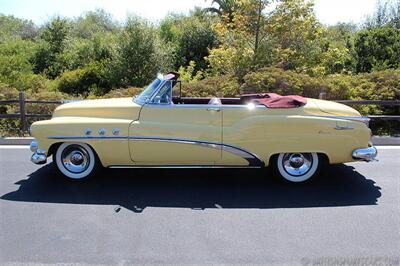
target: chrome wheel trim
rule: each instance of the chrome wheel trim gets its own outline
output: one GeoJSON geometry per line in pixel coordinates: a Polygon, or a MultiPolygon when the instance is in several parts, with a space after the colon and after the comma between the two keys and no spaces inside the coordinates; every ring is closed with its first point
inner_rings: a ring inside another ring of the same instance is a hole
{"type": "Polygon", "coordinates": [[[81,173],[85,171],[89,166],[90,162],[90,158],[86,149],[81,146],[82,145],[78,145],[72,144],[74,145],[70,145],[64,149],[61,155],[61,159],[64,167],[67,171],[74,173],[81,173]]]}
{"type": "Polygon", "coordinates": [[[285,179],[291,182],[303,182],[311,178],[316,172],[318,168],[319,161],[317,153],[283,153],[279,155],[277,162],[278,170],[281,176],[285,179]]]}
{"type": "Polygon", "coordinates": [[[95,164],[95,156],[91,148],[87,144],[81,143],[62,143],[59,147],[56,153],[56,164],[61,173],[68,177],[72,179],[81,179],[87,177],[93,171],[95,164]]]}
{"type": "Polygon", "coordinates": [[[286,155],[285,153],[282,162],[284,170],[289,174],[293,176],[300,176],[304,175],[308,172],[309,172],[312,166],[313,162],[312,156],[311,154],[293,153],[287,153],[286,155]]]}

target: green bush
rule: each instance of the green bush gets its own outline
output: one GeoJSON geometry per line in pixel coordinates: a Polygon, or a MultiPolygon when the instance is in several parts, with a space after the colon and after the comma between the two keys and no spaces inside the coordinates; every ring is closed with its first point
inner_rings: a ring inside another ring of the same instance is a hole
{"type": "Polygon", "coordinates": [[[226,76],[221,76],[209,77],[203,80],[188,83],[184,82],[182,85],[182,95],[188,97],[208,97],[212,96],[225,97],[234,97],[241,94],[240,87],[236,78],[230,76],[224,75],[226,76]]]}
{"type": "Polygon", "coordinates": [[[69,71],[64,72],[58,80],[58,87],[59,91],[77,96],[78,95],[88,96],[91,92],[97,95],[102,95],[106,93],[111,89],[108,79],[108,75],[107,70],[104,66],[104,64],[98,63],[91,63],[84,67],[69,71]]]}
{"type": "Polygon", "coordinates": [[[320,91],[324,90],[325,86],[323,82],[320,78],[314,78],[304,74],[297,73],[293,71],[285,71],[279,68],[267,67],[269,68],[264,68],[256,72],[251,72],[244,77],[244,82],[241,87],[241,91],[246,93],[272,92],[284,95],[303,95],[309,97],[318,97],[320,91]]]}
{"type": "MultiPolygon", "coordinates": [[[[143,89],[144,88],[131,87],[127,87],[129,88],[124,88],[116,89],[112,90],[106,94],[100,97],[103,98],[116,98],[133,97],[139,94],[140,94],[143,89]]],[[[94,99],[99,97],[95,95],[91,95],[87,98],[94,99]]]]}
{"type": "Polygon", "coordinates": [[[335,100],[353,99],[358,100],[389,100],[400,99],[400,70],[389,70],[365,74],[353,75],[349,75],[339,74],[327,76],[323,78],[315,77],[311,77],[305,74],[301,74],[291,71],[286,71],[276,68],[265,68],[258,71],[247,74],[244,78],[244,82],[241,86],[241,90],[246,93],[273,92],[284,95],[293,94],[304,95],[302,96],[317,98],[320,92],[327,92],[328,99],[335,100]]]}

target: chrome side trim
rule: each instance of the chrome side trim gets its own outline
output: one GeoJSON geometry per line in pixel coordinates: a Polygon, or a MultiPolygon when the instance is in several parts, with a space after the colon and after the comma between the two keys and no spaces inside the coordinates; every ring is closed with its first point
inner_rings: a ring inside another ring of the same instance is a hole
{"type": "Polygon", "coordinates": [[[354,128],[355,127],[347,126],[342,126],[336,125],[335,129],[338,130],[353,130],[354,128]]]}
{"type": "Polygon", "coordinates": [[[370,122],[371,119],[367,117],[348,116],[338,116],[330,115],[332,116],[314,115],[304,115],[302,116],[309,117],[316,117],[323,118],[336,119],[347,120],[359,122],[365,123],[365,124],[370,122]]]}
{"type": "MultiPolygon", "coordinates": [[[[185,109],[183,108],[202,109],[206,109],[214,106],[207,104],[155,104],[149,103],[145,105],[148,106],[152,108],[180,108],[185,109]]],[[[255,108],[259,109],[267,109],[267,107],[263,105],[254,105],[254,108],[246,104],[247,105],[223,105],[217,106],[221,109],[249,109],[251,110],[255,108]]]]}
{"type": "Polygon", "coordinates": [[[120,136],[80,136],[49,136],[48,139],[63,140],[79,140],[83,139],[94,140],[128,140],[128,137],[120,136]]]}
{"type": "Polygon", "coordinates": [[[233,169],[258,169],[263,167],[261,166],[249,166],[219,165],[110,165],[112,166],[108,166],[108,168],[119,169],[140,168],[161,169],[220,169],[224,168],[233,169]]]}
{"type": "Polygon", "coordinates": [[[129,137],[129,139],[140,141],[151,141],[160,142],[179,143],[186,144],[203,146],[208,148],[219,149],[220,147],[221,146],[217,143],[202,141],[197,141],[186,139],[174,139],[155,137],[142,137],[132,136],[134,137],[129,137]]]}
{"type": "Polygon", "coordinates": [[[131,136],[133,137],[123,136],[101,136],[97,137],[93,136],[51,136],[47,139],[64,140],[125,140],[146,141],[150,141],[165,142],[186,144],[207,147],[205,148],[219,149],[236,155],[241,157],[249,162],[249,166],[263,166],[265,165],[262,159],[260,159],[257,155],[250,152],[240,147],[228,144],[199,140],[181,139],[173,138],[151,137],[131,136]]]}
{"type": "Polygon", "coordinates": [[[164,142],[181,143],[185,144],[201,146],[209,148],[218,149],[222,149],[222,150],[236,155],[241,157],[249,162],[249,166],[265,166],[264,162],[256,155],[240,147],[232,145],[214,142],[185,139],[166,138],[156,137],[143,137],[134,136],[128,138],[139,141],[151,141],[164,142]]]}

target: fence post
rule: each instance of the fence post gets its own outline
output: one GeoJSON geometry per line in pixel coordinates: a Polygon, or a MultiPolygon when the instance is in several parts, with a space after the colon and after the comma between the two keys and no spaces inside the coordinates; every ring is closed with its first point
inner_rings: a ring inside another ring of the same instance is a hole
{"type": "Polygon", "coordinates": [[[19,91],[19,108],[20,114],[21,132],[22,137],[23,135],[27,130],[26,110],[25,99],[25,93],[21,91],[20,93],[19,91]]]}
{"type": "Polygon", "coordinates": [[[326,100],[327,96],[327,93],[325,92],[321,92],[319,95],[319,99],[324,100],[326,100]]]}

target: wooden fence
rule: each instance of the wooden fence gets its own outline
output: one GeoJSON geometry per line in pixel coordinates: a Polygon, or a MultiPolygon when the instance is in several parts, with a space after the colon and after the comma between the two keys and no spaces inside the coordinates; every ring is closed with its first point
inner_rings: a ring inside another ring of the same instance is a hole
{"type": "MultiPolygon", "coordinates": [[[[0,105],[19,104],[19,112],[11,114],[0,114],[0,118],[8,118],[19,119],[21,127],[20,129],[22,134],[28,131],[28,118],[50,118],[52,115],[40,114],[31,114],[27,113],[26,104],[46,104],[57,105],[62,104],[69,101],[55,100],[48,101],[32,100],[26,100],[25,93],[20,91],[19,95],[19,99],[11,100],[0,100],[0,105]]],[[[342,103],[348,105],[367,105],[390,106],[400,106],[400,100],[388,101],[383,101],[363,100],[359,101],[349,100],[339,100],[335,102],[342,103]]],[[[400,115],[372,115],[367,117],[372,119],[387,120],[395,120],[400,121],[400,115]]],[[[320,99],[326,99],[326,94],[322,93],[319,96],[320,99]]]]}
{"type": "Polygon", "coordinates": [[[20,91],[19,95],[19,99],[11,100],[0,100],[0,106],[2,105],[17,104],[19,105],[19,111],[18,113],[6,114],[0,114],[0,119],[3,118],[9,118],[20,119],[20,129],[22,134],[28,131],[28,118],[50,118],[51,116],[52,115],[40,114],[28,114],[26,110],[26,104],[49,104],[58,105],[64,103],[65,103],[65,101],[57,100],[48,101],[32,100],[26,100],[25,93],[20,91]]]}

